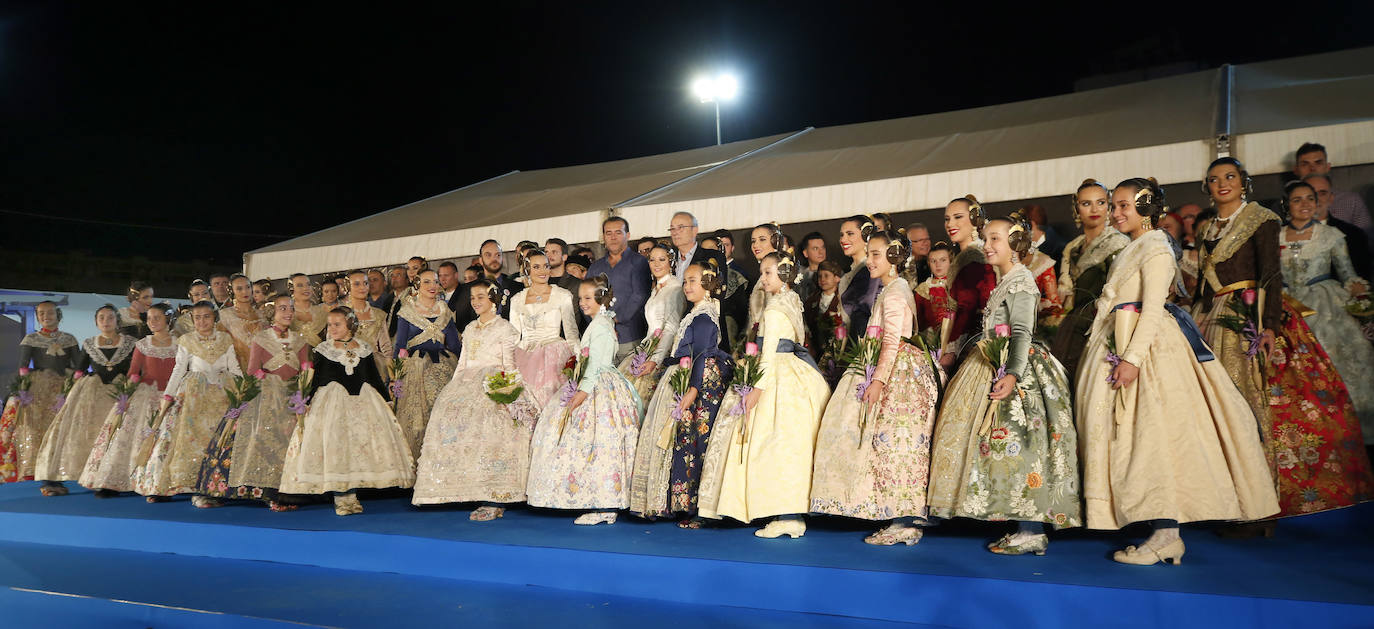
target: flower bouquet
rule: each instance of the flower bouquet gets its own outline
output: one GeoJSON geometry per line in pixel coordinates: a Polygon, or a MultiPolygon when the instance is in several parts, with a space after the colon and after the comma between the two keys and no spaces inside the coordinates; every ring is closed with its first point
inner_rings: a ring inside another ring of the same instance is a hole
{"type": "MultiPolygon", "coordinates": [[[[74,387],[75,383],[80,377],[74,373],[65,378],[52,407],[53,412],[59,411],[63,407],[70,392],[74,387]]],[[[83,374],[85,372],[76,372],[83,374]]]]}
{"type": "MultiPolygon", "coordinates": [[[[855,386],[856,399],[861,403],[861,414],[859,420],[859,431],[861,436],[865,429],[869,410],[868,405],[864,400],[865,393],[872,384],[881,350],[882,328],[878,326],[869,326],[863,338],[856,340],[853,345],[843,356],[843,361],[847,366],[845,371],[859,376],[863,379],[855,386]]],[[[860,448],[864,444],[861,437],[860,448]]]]}
{"type": "MultiPolygon", "coordinates": [[[[679,362],[679,369],[672,374],[669,382],[670,386],[674,393],[674,401],[679,405],[691,386],[690,384],[692,367],[692,361],[690,356],[683,356],[679,362]]],[[[680,420],[683,414],[681,408],[675,407],[672,415],[674,419],[680,420]]]]}
{"type": "Polygon", "coordinates": [[[658,328],[648,337],[642,340],[637,346],[631,359],[630,368],[630,374],[633,376],[640,376],[640,370],[657,349],[661,342],[663,332],[661,328],[658,328]]]}
{"type": "MultiPolygon", "coordinates": [[[[1010,338],[1010,326],[1006,324],[998,324],[994,326],[993,335],[978,341],[977,346],[982,355],[995,369],[990,388],[998,381],[1006,376],[1006,372],[1010,338]]],[[[980,434],[987,434],[987,430],[991,428],[1000,400],[995,400],[990,404],[984,417],[980,434]]]]}
{"type": "Polygon", "coordinates": [[[290,393],[287,400],[287,407],[297,417],[298,423],[303,421],[303,417],[307,410],[311,397],[308,393],[313,383],[314,370],[312,362],[304,362],[295,376],[284,381],[285,386],[290,393]]]}
{"type": "Polygon", "coordinates": [[[1253,358],[1259,353],[1262,336],[1262,331],[1259,326],[1259,315],[1257,301],[1258,291],[1252,288],[1241,290],[1240,300],[1232,299],[1227,302],[1232,314],[1223,314],[1216,317],[1215,321],[1223,327],[1239,334],[1248,345],[1245,353],[1248,358],[1253,358]]]}
{"type": "Polygon", "coordinates": [[[558,435],[560,441],[571,413],[569,406],[578,389],[579,384],[585,372],[589,356],[589,348],[583,347],[577,357],[569,359],[562,370],[567,379],[560,392],[559,401],[564,410],[561,415],[558,435]]]}
{"type": "MultiPolygon", "coordinates": [[[[736,367],[730,387],[739,397],[738,403],[730,409],[729,414],[733,416],[743,415],[746,409],[745,398],[752,392],[763,376],[763,370],[760,363],[759,348],[756,343],[750,342],[745,345],[744,355],[736,359],[736,367]]],[[[748,438],[747,428],[740,431],[740,444],[747,444],[748,438]]],[[[744,448],[741,448],[741,463],[743,460],[744,448]]]]}
{"type": "Polygon", "coordinates": [[[16,397],[19,405],[22,407],[27,406],[33,402],[33,396],[30,390],[32,385],[32,377],[30,368],[26,367],[21,367],[9,387],[11,395],[16,397]]]}
{"type": "Polygon", "coordinates": [[[403,396],[403,381],[405,374],[405,360],[410,357],[407,349],[403,348],[397,351],[396,357],[391,359],[388,364],[388,387],[393,398],[393,402],[403,396]]]}
{"type": "MultiPolygon", "coordinates": [[[[488,375],[483,381],[483,390],[488,399],[500,405],[510,405],[520,398],[524,391],[523,381],[518,371],[509,372],[502,370],[488,375]]],[[[518,417],[513,420],[518,424],[518,417]]]]}
{"type": "MultiPolygon", "coordinates": [[[[228,399],[228,408],[223,418],[236,421],[247,408],[248,403],[261,392],[261,386],[259,378],[254,375],[248,376],[233,376],[231,384],[223,389],[228,399]]],[[[233,430],[226,430],[221,433],[218,447],[222,449],[226,443],[233,430]]]]}
{"type": "Polygon", "coordinates": [[[118,431],[122,425],[124,417],[128,410],[132,395],[136,392],[141,379],[140,375],[136,373],[131,375],[118,375],[111,384],[113,388],[108,394],[115,402],[116,420],[111,433],[118,431]]]}

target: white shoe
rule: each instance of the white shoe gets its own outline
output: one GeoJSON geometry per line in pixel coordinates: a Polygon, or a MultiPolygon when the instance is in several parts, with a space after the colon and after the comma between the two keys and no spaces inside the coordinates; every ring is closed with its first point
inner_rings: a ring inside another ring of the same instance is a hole
{"type": "Polygon", "coordinates": [[[592,512],[586,513],[575,519],[574,524],[579,525],[595,525],[603,523],[612,524],[616,522],[617,517],[617,513],[613,511],[607,512],[592,512]]]}
{"type": "Polygon", "coordinates": [[[755,532],[755,536],[763,538],[776,538],[785,535],[794,539],[804,535],[806,528],[804,520],[800,519],[775,519],[768,524],[755,532]]]}

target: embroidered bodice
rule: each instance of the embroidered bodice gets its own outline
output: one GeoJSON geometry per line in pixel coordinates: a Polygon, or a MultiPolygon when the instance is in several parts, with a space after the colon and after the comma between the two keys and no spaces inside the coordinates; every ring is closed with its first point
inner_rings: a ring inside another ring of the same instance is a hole
{"type": "Polygon", "coordinates": [[[517,369],[514,359],[514,350],[519,339],[519,333],[510,322],[496,315],[490,321],[483,323],[480,319],[475,319],[466,326],[463,333],[463,346],[457,369],[460,370],[473,368],[494,367],[509,371],[517,369]]]}
{"type": "Polygon", "coordinates": [[[510,322],[520,335],[519,348],[527,350],[565,339],[571,345],[576,346],[580,339],[574,311],[574,301],[571,292],[557,286],[551,286],[548,298],[545,302],[527,302],[529,295],[528,291],[522,291],[510,297],[510,322]]]}
{"type": "Polygon", "coordinates": [[[185,377],[190,373],[200,374],[211,384],[219,385],[224,383],[229,376],[239,376],[243,375],[233,348],[232,337],[226,332],[215,330],[209,339],[202,339],[197,331],[179,337],[175,368],[166,386],[166,394],[175,395],[179,393],[185,377]]]}
{"type": "Polygon", "coordinates": [[[672,348],[666,341],[676,336],[682,317],[682,311],[685,302],[680,281],[671,273],[658,280],[645,305],[644,312],[649,336],[657,330],[661,330],[661,339],[655,352],[647,359],[661,365],[672,348]]]}
{"type": "Polygon", "coordinates": [[[118,375],[128,373],[136,342],[134,338],[121,334],[115,346],[111,347],[99,346],[99,337],[92,337],[85,340],[82,344],[83,357],[80,362],[80,366],[89,366],[93,375],[98,376],[104,384],[109,384],[118,375]]]}
{"type": "Polygon", "coordinates": [[[59,332],[51,338],[38,332],[34,332],[25,336],[20,343],[19,354],[19,366],[31,366],[35,369],[49,370],[61,373],[78,368],[81,354],[78,341],[73,335],[65,332],[59,332]]]}
{"type": "Polygon", "coordinates": [[[1338,229],[1322,224],[1314,224],[1311,239],[1289,241],[1287,229],[1280,230],[1280,260],[1284,283],[1291,287],[1299,287],[1325,280],[1337,281],[1349,288],[1353,282],[1364,283],[1363,279],[1357,276],[1350,258],[1344,234],[1338,229]]]}

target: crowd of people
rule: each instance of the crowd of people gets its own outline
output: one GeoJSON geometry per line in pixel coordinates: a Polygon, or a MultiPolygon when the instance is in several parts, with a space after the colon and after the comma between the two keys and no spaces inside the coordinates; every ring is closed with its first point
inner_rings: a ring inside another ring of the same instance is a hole
{"type": "Polygon", "coordinates": [[[106,498],[133,491],[154,502],[189,493],[196,508],[252,499],[284,512],[329,495],[339,516],[360,513],[359,488],[409,488],[415,505],[468,503],[472,521],[496,521],[512,503],[573,511],[580,526],[614,522],[625,513],[696,529],[725,519],[760,523],[759,537],[803,536],[809,513],[873,521],[870,545],[914,544],[949,517],[1008,522],[1006,534],[986,546],[997,554],[1045,554],[1053,529],[1151,524],[1151,536],[1114,554],[1118,562],[1146,565],[1182,559],[1181,523],[1222,520],[1235,535],[1271,532],[1275,519],[1348,506],[1369,499],[1374,482],[1364,441],[1374,436],[1374,347],[1370,341],[1368,209],[1353,194],[1333,192],[1324,147],[1304,144],[1276,213],[1252,199],[1251,179],[1239,160],[1219,158],[1202,175],[1211,208],[1171,207],[1153,179],[1131,178],[1112,186],[1090,179],[1068,194],[1079,234],[1065,242],[1037,206],[991,217],[973,195],[952,200],[944,209],[943,240],[921,223],[901,228],[884,214],[845,217],[836,236],[845,260],[828,260],[825,234],[791,238],[774,222],[754,227],[746,245],[759,271],[737,263],[730,231],[707,232],[685,211],[672,216],[667,238],[633,240],[626,218],[603,221],[604,257],[554,238],[518,244],[519,273],[504,275],[501,244],[488,240],[468,268],[412,257],[403,268],[350,271],[314,284],[306,274],[291,276],[287,295],[239,274],[191,283],[185,312],[157,302],[149,285],[132,282],[126,307],[105,306],[94,314],[100,334],[83,342],[60,330],[62,312],[52,301],[37,307],[38,330],[22,340],[19,375],[0,421],[0,481],[38,480],[43,496],[63,496],[72,480],[106,498]]]}

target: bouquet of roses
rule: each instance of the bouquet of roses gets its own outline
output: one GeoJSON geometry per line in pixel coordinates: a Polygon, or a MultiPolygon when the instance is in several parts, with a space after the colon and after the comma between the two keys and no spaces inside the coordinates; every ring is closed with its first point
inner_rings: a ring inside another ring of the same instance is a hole
{"type": "Polygon", "coordinates": [[[58,395],[57,395],[52,408],[53,411],[58,411],[64,406],[68,395],[74,387],[76,381],[85,375],[85,371],[77,372],[67,376],[64,380],[58,395]]]}
{"type": "Polygon", "coordinates": [[[977,345],[983,355],[996,369],[993,379],[994,383],[1006,375],[1007,356],[1010,338],[1010,326],[1006,324],[997,324],[994,328],[994,335],[980,340],[977,345]]]}
{"type": "Polygon", "coordinates": [[[1254,358],[1259,352],[1262,336],[1262,331],[1259,326],[1259,315],[1257,301],[1258,292],[1254,289],[1243,289],[1239,300],[1232,299],[1227,302],[1232,314],[1225,314],[1217,316],[1215,320],[1220,325],[1242,336],[1248,345],[1245,353],[1248,358],[1254,358]]]}
{"type": "Polygon", "coordinates": [[[20,406],[27,406],[32,403],[33,397],[30,390],[32,385],[32,377],[30,368],[26,367],[20,367],[17,376],[11,381],[10,388],[11,395],[15,396],[20,406]]]}
{"type": "Polygon", "coordinates": [[[1351,298],[1351,299],[1345,306],[1346,311],[1353,317],[1363,326],[1367,326],[1374,322],[1374,301],[1369,293],[1365,293],[1351,298]]]}
{"type": "Polygon", "coordinates": [[[396,352],[396,357],[391,359],[388,364],[388,385],[394,401],[399,399],[403,394],[403,381],[405,374],[405,360],[410,357],[407,349],[401,348],[396,352]]]}
{"type": "MultiPolygon", "coordinates": [[[[690,356],[683,356],[679,362],[679,369],[672,374],[669,382],[670,386],[674,393],[674,401],[680,405],[683,398],[691,387],[690,383],[692,367],[692,361],[690,356]]],[[[675,419],[682,419],[682,409],[675,407],[671,416],[675,419]]]]}
{"type": "Polygon", "coordinates": [[[287,406],[300,422],[308,409],[308,405],[311,397],[308,393],[312,385],[314,373],[312,362],[305,362],[300,365],[298,373],[293,377],[283,381],[290,394],[287,400],[287,406]]]}
{"type": "Polygon", "coordinates": [[[560,419],[559,434],[560,441],[571,413],[568,407],[576,393],[580,382],[585,372],[589,356],[589,348],[583,347],[578,356],[569,359],[562,370],[567,379],[560,393],[559,401],[564,410],[560,419]]]}
{"type": "MultiPolygon", "coordinates": [[[[228,409],[224,415],[224,419],[237,420],[247,408],[248,403],[261,392],[261,386],[258,374],[266,375],[261,369],[253,375],[247,376],[233,376],[232,383],[223,389],[228,399],[228,409]]],[[[221,433],[219,447],[223,448],[228,438],[232,434],[233,430],[226,430],[221,433]]]]}
{"type": "Polygon", "coordinates": [[[136,392],[141,379],[140,374],[136,373],[129,375],[118,375],[111,385],[113,389],[107,393],[115,402],[116,420],[111,432],[119,430],[127,413],[132,395],[136,392]]]}
{"type": "MultiPolygon", "coordinates": [[[[739,396],[739,400],[735,406],[730,409],[729,414],[733,416],[744,415],[746,408],[745,399],[754,389],[760,381],[763,375],[763,370],[760,363],[759,348],[756,343],[750,342],[744,346],[744,355],[735,360],[736,368],[730,385],[732,390],[739,396]]],[[[746,428],[742,428],[739,433],[741,445],[748,443],[747,424],[746,428]]],[[[745,448],[741,448],[741,462],[743,462],[745,448]]]]}
{"type": "Polygon", "coordinates": [[[519,372],[509,372],[502,370],[489,375],[484,379],[483,386],[485,395],[495,403],[503,405],[510,405],[518,399],[524,391],[523,382],[519,372]]]}
{"type": "MultiPolygon", "coordinates": [[[[872,384],[881,350],[882,328],[878,326],[868,326],[864,337],[854,342],[853,347],[843,355],[843,362],[847,365],[846,372],[860,376],[862,380],[855,386],[855,393],[857,400],[861,403],[860,428],[861,435],[865,427],[869,409],[867,403],[863,399],[866,392],[872,384]]],[[[860,448],[863,442],[861,438],[860,448]]]]}
{"type": "Polygon", "coordinates": [[[663,332],[661,328],[658,328],[648,337],[642,340],[637,346],[631,359],[630,368],[630,374],[637,376],[640,375],[640,370],[657,349],[661,342],[663,332]]]}

